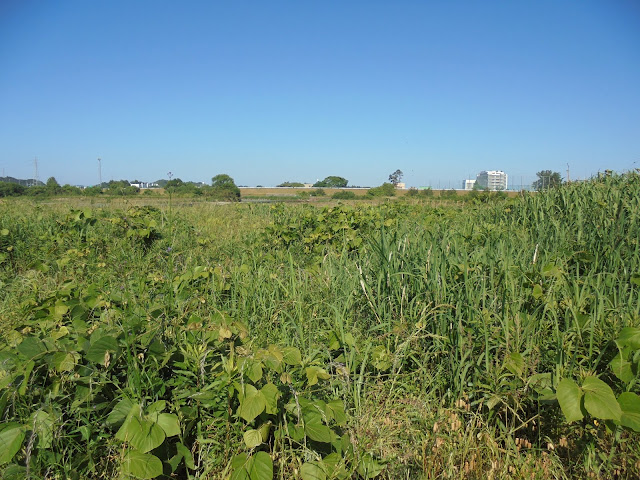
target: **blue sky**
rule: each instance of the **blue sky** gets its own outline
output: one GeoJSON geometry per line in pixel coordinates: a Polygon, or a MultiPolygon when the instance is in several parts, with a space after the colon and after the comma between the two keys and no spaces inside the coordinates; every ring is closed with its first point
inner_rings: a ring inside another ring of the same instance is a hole
{"type": "Polygon", "coordinates": [[[102,179],[157,180],[170,172],[183,180],[208,181],[217,173],[229,173],[239,185],[274,185],[284,181],[314,181],[330,175],[344,176],[353,185],[380,185],[396,168],[404,171],[407,185],[455,186],[484,169],[506,170],[511,184],[530,183],[540,169],[560,171],[565,178],[568,163],[572,178],[584,178],[606,169],[621,171],[640,167],[640,3],[631,0],[566,2],[430,1],[266,2],[85,1],[1,0],[0,5],[0,173],[21,178],[32,177],[37,156],[40,180],[55,176],[60,183],[93,184],[98,181],[98,157],[102,158],[102,179]]]}

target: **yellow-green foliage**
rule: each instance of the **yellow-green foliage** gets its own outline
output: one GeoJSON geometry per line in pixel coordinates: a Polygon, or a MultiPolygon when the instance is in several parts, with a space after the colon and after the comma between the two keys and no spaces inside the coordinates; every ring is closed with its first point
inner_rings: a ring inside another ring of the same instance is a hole
{"type": "Polygon", "coordinates": [[[103,201],[76,199],[73,204],[38,205],[20,198],[0,202],[0,465],[2,478],[230,478],[614,478],[634,478],[640,475],[639,397],[640,337],[640,176],[626,173],[499,202],[482,201],[445,205],[405,202],[327,206],[251,204],[218,205],[178,201],[170,196],[103,201]]]}

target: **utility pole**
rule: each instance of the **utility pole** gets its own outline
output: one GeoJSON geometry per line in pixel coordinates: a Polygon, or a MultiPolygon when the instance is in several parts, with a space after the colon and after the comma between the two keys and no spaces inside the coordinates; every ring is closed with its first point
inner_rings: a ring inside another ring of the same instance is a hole
{"type": "Polygon", "coordinates": [[[98,164],[99,182],[99,186],[102,190],[102,184],[101,167],[101,158],[98,158],[98,164]]]}
{"type": "Polygon", "coordinates": [[[567,165],[567,178],[566,182],[569,183],[570,183],[570,168],[568,162],[567,165]]]}

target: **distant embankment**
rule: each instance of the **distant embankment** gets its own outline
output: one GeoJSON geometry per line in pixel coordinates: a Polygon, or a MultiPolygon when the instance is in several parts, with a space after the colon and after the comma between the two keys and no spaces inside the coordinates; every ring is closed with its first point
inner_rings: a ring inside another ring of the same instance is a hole
{"type": "MultiPolygon", "coordinates": [[[[240,187],[241,197],[275,197],[279,196],[286,197],[296,197],[302,192],[313,192],[316,188],[310,187],[240,187]]],[[[328,198],[338,191],[348,191],[352,192],[357,196],[365,196],[370,188],[364,187],[362,188],[322,188],[328,198]]],[[[403,196],[410,190],[406,189],[397,189],[395,192],[396,196],[403,196]]],[[[435,197],[439,196],[442,192],[449,192],[452,190],[445,189],[441,190],[432,190],[435,197]]],[[[456,190],[457,195],[462,196],[469,194],[472,191],[464,190],[456,190]]],[[[511,191],[506,191],[508,197],[513,197],[517,196],[519,192],[511,191]]]]}

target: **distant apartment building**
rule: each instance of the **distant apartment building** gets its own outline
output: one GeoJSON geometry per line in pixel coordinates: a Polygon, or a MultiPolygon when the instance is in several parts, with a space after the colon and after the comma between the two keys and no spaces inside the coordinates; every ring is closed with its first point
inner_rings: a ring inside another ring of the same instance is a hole
{"type": "Polygon", "coordinates": [[[506,173],[502,171],[481,171],[477,176],[476,183],[479,187],[493,191],[506,190],[508,186],[508,178],[506,173]]]}
{"type": "Polygon", "coordinates": [[[463,190],[473,190],[473,188],[476,182],[476,180],[466,179],[467,180],[463,180],[463,184],[462,185],[463,190]]]}

